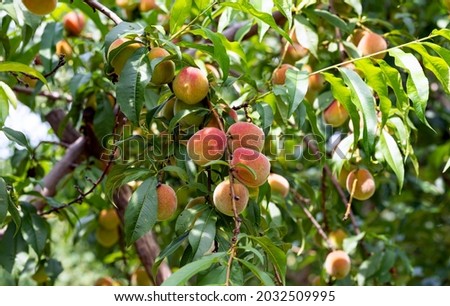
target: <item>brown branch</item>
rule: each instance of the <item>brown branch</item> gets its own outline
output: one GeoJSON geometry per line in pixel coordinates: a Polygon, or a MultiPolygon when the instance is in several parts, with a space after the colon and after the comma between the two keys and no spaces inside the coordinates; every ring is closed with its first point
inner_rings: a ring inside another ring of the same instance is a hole
{"type": "Polygon", "coordinates": [[[59,68],[60,68],[65,65],[66,61],[65,60],[65,56],[66,55],[62,54],[59,56],[59,60],[56,66],[49,72],[44,74],[44,77],[47,78],[55,74],[59,68]]]}
{"type": "MultiPolygon", "coordinates": [[[[42,91],[37,93],[38,97],[39,96],[45,97],[53,101],[60,100],[64,100],[70,103],[73,100],[71,96],[67,95],[60,94],[56,92],[44,91],[42,91]]],[[[25,93],[23,94],[31,95],[35,93],[33,88],[20,86],[14,86],[13,91],[20,93],[25,93]]]]}
{"type": "MultiPolygon", "coordinates": [[[[54,109],[48,113],[45,117],[47,121],[50,125],[53,130],[58,135],[58,131],[62,128],[61,125],[63,122],[66,115],[62,109],[54,109]]],[[[61,142],[68,143],[72,143],[76,141],[81,135],[72,125],[71,123],[67,123],[62,132],[62,136],[59,136],[61,142]]]]}
{"type": "Polygon", "coordinates": [[[95,0],[84,0],[84,2],[88,5],[93,8],[94,11],[98,10],[100,12],[114,22],[116,25],[124,21],[116,14],[108,8],[99,2],[95,0]]]}

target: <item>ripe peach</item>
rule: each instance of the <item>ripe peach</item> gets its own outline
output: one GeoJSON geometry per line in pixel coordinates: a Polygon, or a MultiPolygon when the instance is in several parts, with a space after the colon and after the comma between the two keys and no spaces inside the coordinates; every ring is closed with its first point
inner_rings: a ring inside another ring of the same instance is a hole
{"type": "Polygon", "coordinates": [[[131,284],[134,286],[150,286],[154,284],[152,282],[144,267],[140,266],[132,273],[131,278],[131,284]]]}
{"type": "Polygon", "coordinates": [[[22,2],[27,9],[32,13],[36,15],[45,15],[50,13],[56,8],[57,4],[57,0],[43,0],[39,1],[33,0],[22,0],[22,2]]]}
{"type": "Polygon", "coordinates": [[[196,132],[188,141],[187,146],[187,150],[188,154],[192,161],[198,165],[202,166],[213,160],[217,160],[221,158],[224,154],[227,143],[227,138],[224,132],[219,129],[212,127],[207,127],[196,132]]]}
{"type": "Polygon", "coordinates": [[[270,171],[270,163],[266,156],[259,152],[255,151],[251,149],[241,147],[236,149],[233,153],[233,157],[231,161],[231,165],[234,169],[234,173],[236,178],[245,185],[249,187],[258,187],[265,183],[269,175],[270,171]],[[253,170],[253,174],[247,167],[253,170]],[[238,165],[240,164],[245,166],[238,165]]]}
{"type": "Polygon", "coordinates": [[[119,38],[113,41],[108,50],[107,57],[110,64],[113,67],[116,74],[120,75],[127,61],[140,46],[140,44],[136,42],[137,43],[132,43],[127,45],[117,54],[113,58],[110,53],[115,49],[119,47],[124,43],[131,40],[127,38],[119,38]]]}
{"type": "Polygon", "coordinates": [[[132,10],[137,7],[138,3],[136,1],[132,0],[116,0],[116,5],[124,9],[128,10],[132,10]]]}
{"type": "Polygon", "coordinates": [[[162,184],[157,187],[156,192],[157,190],[158,208],[157,217],[158,221],[163,221],[171,218],[176,211],[177,207],[177,199],[175,191],[170,186],[165,184],[162,184]]]}
{"type": "Polygon", "coordinates": [[[173,82],[173,90],[177,98],[181,100],[187,104],[195,104],[199,102],[204,99],[207,95],[209,90],[209,84],[208,80],[206,76],[200,69],[193,67],[185,67],[178,73],[173,82]]]}
{"type": "Polygon", "coordinates": [[[58,56],[65,55],[65,58],[68,59],[72,58],[73,51],[72,48],[69,43],[65,40],[60,40],[56,45],[56,53],[58,56]]]}
{"type": "Polygon", "coordinates": [[[348,165],[344,164],[344,165],[341,169],[337,178],[340,186],[344,188],[346,188],[346,184],[347,178],[349,173],[356,168],[355,166],[347,164],[348,165]]]}
{"type": "Polygon", "coordinates": [[[287,48],[285,56],[283,60],[283,62],[287,63],[288,64],[294,64],[299,60],[303,58],[308,55],[309,51],[308,49],[303,47],[302,45],[297,42],[292,43],[294,44],[289,44],[287,48]]]}
{"type": "MultiPolygon", "coordinates": [[[[175,65],[173,61],[169,60],[166,60],[161,62],[155,66],[152,75],[151,82],[156,85],[166,84],[172,81],[174,77],[175,71],[175,65]]],[[[158,58],[162,58],[166,57],[171,54],[164,49],[159,47],[156,47],[151,49],[148,55],[149,59],[152,60],[158,58]]]]}
{"type": "Polygon", "coordinates": [[[110,248],[111,247],[117,243],[119,239],[118,229],[116,228],[112,230],[108,230],[100,226],[98,227],[97,227],[95,235],[96,237],[97,242],[101,245],[106,248],[110,248]]]}
{"type": "Polygon", "coordinates": [[[324,266],[327,273],[331,276],[337,279],[341,279],[346,277],[350,271],[351,266],[351,262],[350,258],[346,252],[340,250],[336,250],[338,251],[333,251],[327,255],[324,266]]]}
{"type": "MultiPolygon", "coordinates": [[[[205,116],[201,116],[197,113],[193,113],[185,116],[179,121],[180,127],[185,128],[195,126],[199,126],[203,121],[205,116]]],[[[199,107],[203,107],[203,105],[199,103],[195,104],[187,104],[182,101],[178,99],[176,99],[173,109],[174,113],[174,115],[185,110],[193,110],[198,108],[199,107]]]]}
{"type": "Polygon", "coordinates": [[[278,68],[277,68],[273,71],[272,78],[272,83],[277,85],[281,85],[285,84],[286,78],[286,71],[289,69],[297,69],[297,68],[289,64],[283,64],[278,68]]]}
{"type": "Polygon", "coordinates": [[[113,279],[109,277],[102,277],[98,279],[97,279],[94,285],[97,286],[120,286],[120,283],[113,279]]]}
{"type": "MultiPolygon", "coordinates": [[[[230,180],[227,179],[219,184],[215,189],[213,195],[213,202],[217,210],[222,213],[229,216],[234,216],[233,205],[231,193],[231,185],[230,180]]],[[[249,193],[246,187],[239,183],[233,183],[233,188],[235,199],[236,213],[239,214],[245,209],[248,203],[249,197],[249,193]]]]}
{"type": "Polygon", "coordinates": [[[142,12],[146,12],[157,8],[156,1],[154,0],[141,0],[139,4],[139,10],[142,12]]]}
{"type": "MultiPolygon", "coordinates": [[[[370,32],[366,32],[359,42],[357,46],[358,49],[362,56],[366,56],[374,53],[382,51],[387,49],[387,43],[385,39],[381,35],[374,33],[370,32]]],[[[378,59],[382,59],[385,57],[386,53],[382,53],[380,54],[374,55],[373,57],[378,59]]]]}
{"type": "Polygon", "coordinates": [[[324,110],[323,114],[324,122],[334,127],[338,127],[345,123],[348,119],[349,115],[347,111],[343,105],[342,105],[339,101],[335,100],[324,110]]]}
{"type": "Polygon", "coordinates": [[[343,241],[347,236],[347,235],[342,229],[338,229],[335,231],[333,231],[329,233],[328,237],[331,244],[335,249],[341,249],[343,245],[343,241]]]}
{"type": "Polygon", "coordinates": [[[273,194],[278,194],[282,196],[284,199],[289,194],[290,186],[288,180],[284,177],[280,175],[275,173],[271,173],[268,177],[268,182],[271,188],[272,195],[273,194]]]}
{"type": "Polygon", "coordinates": [[[353,197],[359,200],[365,200],[371,197],[374,193],[376,188],[374,179],[371,173],[366,169],[361,168],[351,171],[349,174],[346,181],[346,185],[348,192],[352,193],[353,186],[355,183],[355,187],[353,197]]]}
{"type": "Polygon", "coordinates": [[[114,208],[109,208],[111,209],[105,209],[101,210],[99,215],[98,218],[98,222],[100,226],[104,228],[109,230],[113,230],[117,228],[119,226],[120,222],[119,216],[114,208]]]}
{"type": "Polygon", "coordinates": [[[238,122],[231,125],[228,130],[227,134],[230,139],[231,150],[233,151],[240,147],[248,148],[257,151],[261,151],[264,146],[265,136],[263,130],[254,124],[247,122],[238,122]]]}
{"type": "Polygon", "coordinates": [[[70,35],[75,36],[79,36],[84,28],[85,26],[86,21],[84,15],[80,13],[73,11],[69,13],[63,18],[63,22],[64,28],[68,33],[70,35]]]}

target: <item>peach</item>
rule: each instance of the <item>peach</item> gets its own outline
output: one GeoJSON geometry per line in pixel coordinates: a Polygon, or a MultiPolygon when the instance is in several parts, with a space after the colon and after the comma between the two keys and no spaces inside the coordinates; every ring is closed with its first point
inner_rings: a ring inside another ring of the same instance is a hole
{"type": "Polygon", "coordinates": [[[111,52],[115,49],[120,47],[122,44],[131,41],[127,38],[119,38],[113,41],[108,50],[107,55],[110,65],[114,68],[114,72],[118,75],[120,75],[127,61],[133,54],[141,45],[137,42],[126,45],[120,52],[113,57],[111,56],[111,52]]]}
{"type": "Polygon", "coordinates": [[[101,210],[99,215],[98,218],[98,222],[100,226],[106,229],[111,230],[116,229],[120,224],[120,220],[118,215],[115,209],[113,208],[109,208],[111,209],[105,209],[101,210]]]}
{"type": "Polygon", "coordinates": [[[289,44],[287,48],[285,56],[283,60],[283,62],[290,64],[294,64],[299,60],[303,58],[308,55],[309,51],[307,48],[305,48],[300,44],[296,42],[292,43],[294,44],[289,44]]]}
{"type": "Polygon", "coordinates": [[[342,229],[338,229],[335,231],[333,231],[329,233],[328,237],[331,244],[335,249],[341,249],[343,246],[343,242],[347,235],[342,229]]]}
{"type": "Polygon", "coordinates": [[[64,28],[68,33],[70,35],[75,36],[79,36],[84,28],[85,26],[86,21],[84,15],[80,13],[73,11],[69,13],[63,18],[63,24],[64,28]]]}
{"type": "Polygon", "coordinates": [[[100,226],[98,227],[97,227],[95,235],[97,242],[101,245],[106,248],[110,248],[111,247],[117,243],[119,239],[118,229],[116,228],[112,230],[108,230],[100,226]]]}
{"type": "Polygon", "coordinates": [[[161,116],[168,120],[170,120],[173,118],[174,114],[174,106],[176,99],[177,98],[171,98],[171,99],[167,101],[160,111],[161,116]]]}
{"type": "MultiPolygon", "coordinates": [[[[214,191],[213,196],[213,202],[217,210],[222,213],[229,216],[234,216],[232,197],[231,188],[231,183],[228,179],[218,184],[214,191]]],[[[234,198],[236,210],[236,214],[240,214],[246,207],[248,203],[249,197],[249,192],[245,186],[239,183],[233,183],[234,198]]]]}
{"type": "Polygon", "coordinates": [[[163,221],[168,219],[172,217],[176,211],[177,207],[177,199],[176,194],[172,187],[165,184],[161,184],[156,188],[157,196],[158,208],[157,217],[158,221],[163,221]]]}
{"type": "Polygon", "coordinates": [[[68,59],[72,58],[73,51],[72,48],[69,43],[65,40],[60,40],[56,45],[56,54],[59,56],[64,55],[66,59],[68,59]]]}
{"type": "Polygon", "coordinates": [[[97,286],[120,286],[120,283],[113,279],[109,277],[102,277],[98,279],[97,279],[94,285],[97,286]]]}
{"type": "Polygon", "coordinates": [[[290,186],[288,180],[284,177],[280,175],[275,173],[271,173],[268,177],[268,182],[271,188],[272,195],[273,194],[277,194],[283,197],[284,199],[289,194],[290,186]]]}
{"type": "Polygon", "coordinates": [[[272,83],[276,85],[281,85],[285,84],[286,78],[286,71],[289,69],[297,69],[297,68],[289,64],[282,64],[282,65],[274,70],[272,76],[272,83]]]}
{"type": "Polygon", "coordinates": [[[351,262],[350,258],[346,252],[340,250],[336,250],[338,251],[333,251],[328,254],[326,258],[324,266],[327,273],[331,276],[337,279],[341,279],[346,277],[349,274],[351,266],[351,262]]]}
{"type": "Polygon", "coordinates": [[[209,90],[209,84],[208,80],[206,76],[200,69],[193,67],[185,67],[178,73],[173,82],[173,90],[177,98],[188,104],[192,105],[197,103],[204,99],[207,95],[209,90]]]}
{"type": "Polygon", "coordinates": [[[141,0],[139,4],[139,10],[142,12],[146,12],[157,8],[156,1],[154,0],[141,0]]]}
{"type": "Polygon", "coordinates": [[[233,167],[235,176],[240,182],[249,187],[258,187],[265,183],[269,175],[270,171],[270,163],[266,156],[259,152],[255,151],[251,149],[240,147],[233,152],[233,156],[231,162],[231,166],[233,167]],[[254,173],[253,173],[248,169],[252,169],[254,173]]]}
{"type": "Polygon", "coordinates": [[[353,185],[355,184],[354,189],[353,198],[360,200],[365,200],[370,198],[374,193],[376,188],[374,179],[371,173],[366,169],[360,168],[352,171],[348,174],[346,182],[346,186],[349,193],[351,193],[353,189],[353,185]]]}
{"type": "MultiPolygon", "coordinates": [[[[154,67],[151,80],[152,84],[159,85],[166,84],[172,81],[174,77],[175,71],[175,65],[173,61],[169,60],[164,60],[159,63],[154,67]]],[[[166,57],[171,54],[164,49],[159,47],[156,47],[151,49],[148,55],[149,59],[152,60],[158,58],[162,58],[166,57]]]]}
{"type": "Polygon", "coordinates": [[[32,13],[36,15],[45,15],[50,13],[56,8],[57,4],[57,0],[42,0],[38,1],[34,0],[22,0],[22,2],[27,9],[32,13]]]}
{"type": "MultiPolygon", "coordinates": [[[[381,35],[374,33],[370,32],[366,32],[359,42],[357,46],[358,49],[362,56],[367,56],[387,49],[387,43],[385,39],[381,35]]],[[[381,53],[379,54],[373,56],[373,57],[378,59],[382,59],[385,57],[386,53],[381,53]]]]}
{"type": "Polygon", "coordinates": [[[227,143],[227,138],[224,132],[219,129],[212,127],[207,127],[196,132],[188,141],[187,146],[187,150],[188,154],[192,161],[198,165],[203,166],[211,161],[220,159],[223,155],[225,151],[227,143]]]}
{"type": "Polygon", "coordinates": [[[116,0],[116,5],[124,9],[128,10],[132,10],[137,7],[138,3],[136,1],[132,0],[116,0]]]}
{"type": "Polygon", "coordinates": [[[344,124],[347,120],[349,116],[348,112],[345,108],[339,101],[335,100],[324,110],[323,114],[324,122],[334,127],[338,127],[344,124]]]}
{"type": "Polygon", "coordinates": [[[227,134],[230,139],[230,144],[232,152],[233,151],[240,147],[243,147],[255,150],[260,152],[264,146],[265,136],[263,130],[254,124],[247,122],[238,122],[231,125],[228,129],[227,134]]]}
{"type": "Polygon", "coordinates": [[[144,267],[140,266],[132,273],[131,278],[131,284],[134,286],[150,286],[154,284],[152,282],[144,267]]]}

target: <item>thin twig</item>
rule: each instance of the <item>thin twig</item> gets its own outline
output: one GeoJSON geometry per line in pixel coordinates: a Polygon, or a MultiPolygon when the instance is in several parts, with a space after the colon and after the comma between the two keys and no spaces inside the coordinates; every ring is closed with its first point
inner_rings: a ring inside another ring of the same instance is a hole
{"type": "MultiPolygon", "coordinates": [[[[45,97],[53,101],[60,100],[64,100],[70,103],[74,99],[69,95],[65,95],[55,92],[46,91],[42,91],[37,93],[38,97],[39,96],[45,97]]],[[[23,94],[31,95],[35,93],[33,88],[28,87],[16,86],[12,90],[19,93],[25,93],[23,94]]]]}
{"type": "Polygon", "coordinates": [[[85,3],[94,9],[94,11],[97,10],[114,22],[116,25],[123,22],[123,20],[116,14],[108,8],[99,2],[95,0],[84,0],[85,3]]]}

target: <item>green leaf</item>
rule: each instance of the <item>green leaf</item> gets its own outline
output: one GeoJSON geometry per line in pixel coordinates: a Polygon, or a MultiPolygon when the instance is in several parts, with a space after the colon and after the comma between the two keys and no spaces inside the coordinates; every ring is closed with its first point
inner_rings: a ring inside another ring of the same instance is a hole
{"type": "Polygon", "coordinates": [[[275,286],[275,285],[269,274],[261,270],[256,266],[246,260],[242,260],[238,258],[235,259],[241,263],[241,264],[245,266],[261,281],[261,285],[268,286],[275,286]]]}
{"type": "Polygon", "coordinates": [[[0,240],[0,266],[4,268],[7,272],[11,273],[13,269],[16,257],[16,253],[17,254],[22,251],[26,251],[27,246],[21,235],[17,234],[19,229],[15,225],[14,223],[9,223],[3,236],[0,240]]]}
{"type": "Polygon", "coordinates": [[[197,205],[192,206],[194,207],[185,208],[179,215],[176,221],[175,228],[175,232],[180,235],[180,234],[191,230],[192,227],[197,218],[197,216],[209,207],[208,205],[204,204],[199,204],[197,205]]]}
{"type": "Polygon", "coordinates": [[[217,216],[213,208],[203,212],[200,217],[196,220],[194,225],[189,234],[189,242],[192,248],[194,255],[192,260],[196,260],[204,255],[211,247],[213,245],[216,233],[216,226],[217,216]]]}
{"type": "Polygon", "coordinates": [[[404,167],[402,155],[395,140],[387,131],[383,129],[380,138],[381,149],[385,159],[388,164],[397,176],[398,181],[400,190],[401,190],[403,185],[404,179],[404,167]]]}
{"type": "Polygon", "coordinates": [[[363,114],[364,125],[363,130],[364,135],[363,144],[368,153],[374,152],[375,139],[376,135],[377,125],[376,102],[370,89],[357,73],[350,69],[344,68],[339,69],[343,77],[344,81],[351,90],[352,101],[363,114]]]}
{"type": "Polygon", "coordinates": [[[0,128],[3,127],[4,124],[9,114],[9,102],[8,104],[9,99],[8,99],[7,95],[2,86],[3,82],[0,81],[0,128]]]}
{"type": "Polygon", "coordinates": [[[10,214],[12,219],[16,226],[16,231],[15,235],[19,231],[22,224],[22,220],[18,209],[15,204],[11,199],[11,197],[9,197],[8,211],[10,214]]]}
{"type": "Polygon", "coordinates": [[[149,169],[145,168],[132,168],[128,165],[121,165],[117,164],[112,166],[108,174],[105,184],[106,195],[107,195],[109,199],[112,199],[112,195],[115,190],[126,183],[141,179],[148,177],[150,173],[149,169]]]}
{"type": "MultiPolygon", "coordinates": [[[[262,12],[267,14],[271,14],[274,6],[273,1],[250,0],[250,2],[257,11],[262,12]]],[[[269,29],[270,28],[268,24],[258,19],[257,23],[258,25],[259,39],[260,43],[263,39],[266,33],[269,29]]]]}
{"type": "Polygon", "coordinates": [[[45,78],[40,72],[29,66],[21,63],[15,62],[0,62],[0,72],[21,72],[39,79],[41,81],[45,84],[47,84],[47,82],[45,78]]]}
{"type": "Polygon", "coordinates": [[[13,141],[19,145],[25,147],[30,153],[32,150],[32,149],[26,137],[22,132],[18,131],[12,129],[7,127],[4,127],[0,130],[3,131],[5,135],[9,140],[13,141]]]}
{"type": "Polygon", "coordinates": [[[254,241],[263,248],[271,262],[272,262],[275,268],[280,275],[282,281],[285,285],[286,267],[286,253],[274,244],[272,240],[265,236],[261,237],[247,236],[254,241]]]}
{"type": "Polygon", "coordinates": [[[112,42],[121,37],[132,34],[135,35],[140,35],[144,32],[144,28],[141,24],[137,23],[122,22],[117,25],[106,35],[105,40],[105,57],[109,56],[108,55],[109,48],[112,43],[112,42]]]}
{"type": "Polygon", "coordinates": [[[365,236],[365,232],[361,232],[361,233],[355,236],[349,237],[344,239],[343,244],[343,249],[348,255],[353,254],[353,253],[356,249],[360,240],[365,236]]]}
{"type": "Polygon", "coordinates": [[[166,166],[162,169],[161,169],[162,171],[167,172],[175,172],[180,178],[182,180],[186,182],[188,182],[189,181],[188,176],[185,169],[182,168],[177,166],[166,166]]]}
{"type": "Polygon", "coordinates": [[[290,29],[293,21],[292,16],[293,1],[291,0],[274,0],[274,3],[277,9],[286,17],[287,21],[287,27],[290,29]]]}
{"type": "Polygon", "coordinates": [[[398,67],[402,68],[408,72],[407,87],[407,92],[408,96],[413,103],[416,114],[421,121],[426,125],[431,128],[425,117],[425,111],[427,104],[429,96],[429,82],[420,64],[416,58],[411,54],[405,52],[399,49],[393,49],[389,51],[390,55],[395,58],[395,62],[398,67]]]}
{"type": "Polygon", "coordinates": [[[25,204],[21,205],[23,213],[22,221],[22,225],[21,229],[24,240],[30,245],[39,256],[41,256],[45,248],[47,240],[49,237],[49,225],[41,216],[37,215],[36,208],[27,203],[23,203],[25,204]]]}
{"type": "Polygon", "coordinates": [[[433,73],[442,85],[444,89],[447,93],[450,93],[449,65],[446,61],[439,57],[435,56],[429,54],[425,47],[420,44],[412,44],[407,47],[413,49],[421,55],[425,67],[433,73]]]}
{"type": "Polygon", "coordinates": [[[359,16],[361,16],[362,12],[362,7],[361,0],[344,0],[344,2],[351,6],[355,11],[358,15],[359,16]]]}
{"type": "Polygon", "coordinates": [[[192,5],[192,0],[175,0],[170,12],[170,33],[174,35],[189,18],[192,5]]]}
{"type": "Polygon", "coordinates": [[[292,116],[292,115],[297,109],[303,100],[305,96],[308,89],[308,73],[305,71],[300,71],[296,69],[287,69],[286,72],[286,80],[285,85],[287,89],[288,93],[289,108],[288,109],[288,117],[292,116]]]}
{"type": "Polygon", "coordinates": [[[157,195],[156,191],[157,181],[156,177],[152,177],[147,179],[136,189],[131,198],[125,212],[125,238],[127,246],[131,245],[140,238],[152,229],[157,220],[157,212],[158,208],[157,203],[157,195]]]}
{"type": "Polygon", "coordinates": [[[392,105],[389,95],[387,84],[384,73],[380,68],[375,66],[372,60],[368,59],[362,59],[355,62],[357,68],[364,72],[364,75],[369,86],[377,93],[380,103],[380,108],[382,115],[382,127],[386,124],[392,105]]]}
{"type": "Polygon", "coordinates": [[[144,100],[144,94],[145,88],[150,81],[148,77],[151,74],[146,70],[149,69],[148,65],[141,65],[145,62],[143,60],[147,52],[146,48],[139,48],[134,53],[127,61],[117,83],[117,101],[121,109],[121,110],[130,121],[137,125],[139,124],[140,115],[144,100]]]}
{"type": "Polygon", "coordinates": [[[261,127],[264,131],[266,135],[267,134],[268,134],[268,130],[269,130],[273,123],[274,117],[273,111],[269,104],[268,104],[264,102],[259,102],[253,105],[258,113],[259,113],[260,117],[261,127]],[[267,133],[266,134],[266,129],[267,131],[267,133]]]}
{"type": "Polygon", "coordinates": [[[167,280],[162,283],[162,286],[178,286],[183,285],[192,277],[202,271],[206,270],[214,264],[219,262],[223,258],[228,254],[225,252],[217,253],[205,256],[197,261],[191,262],[178,270],[170,276],[167,280]]]}
{"type": "Polygon", "coordinates": [[[9,204],[9,196],[6,183],[2,177],[0,177],[0,226],[2,225],[6,218],[7,213],[9,204]]]}
{"type": "Polygon", "coordinates": [[[166,257],[167,257],[173,254],[182,245],[184,241],[188,238],[189,232],[187,231],[173,240],[171,242],[164,250],[162,250],[155,260],[152,269],[153,278],[156,278],[157,273],[160,265],[166,257]]]}
{"type": "Polygon", "coordinates": [[[296,15],[294,19],[295,32],[297,40],[303,47],[308,49],[312,55],[313,55],[317,58],[317,54],[319,39],[317,32],[306,18],[301,15],[296,15]]]}
{"type": "Polygon", "coordinates": [[[210,3],[210,1],[208,0],[194,0],[195,4],[200,11],[202,11],[206,9],[210,3]]]}
{"type": "Polygon", "coordinates": [[[388,85],[393,91],[396,97],[397,101],[397,107],[402,110],[406,111],[409,105],[408,97],[404,90],[400,73],[398,70],[390,66],[383,60],[377,60],[378,64],[384,75],[388,85]]]}
{"type": "Polygon", "coordinates": [[[345,21],[340,18],[339,16],[332,14],[329,12],[324,10],[316,9],[315,8],[314,13],[320,18],[326,21],[332,25],[333,26],[340,29],[342,32],[350,34],[351,30],[345,21]]]}
{"type": "Polygon", "coordinates": [[[338,174],[341,170],[344,164],[347,160],[347,155],[350,150],[353,146],[354,142],[354,134],[350,134],[343,139],[342,139],[336,147],[334,151],[332,156],[333,166],[333,171],[338,174]]]}
{"type": "Polygon", "coordinates": [[[357,276],[358,285],[360,286],[364,285],[365,281],[369,278],[373,276],[380,268],[384,253],[378,252],[379,253],[374,253],[371,257],[361,263],[357,276]]]}
{"type": "Polygon", "coordinates": [[[18,102],[15,94],[11,88],[5,83],[1,81],[0,82],[0,89],[4,91],[4,95],[5,94],[7,99],[6,102],[10,101],[9,102],[14,108],[18,108],[17,107],[18,102]]]}
{"type": "Polygon", "coordinates": [[[442,173],[446,172],[450,167],[450,158],[449,158],[445,166],[444,165],[444,169],[443,169],[442,173]]]}

